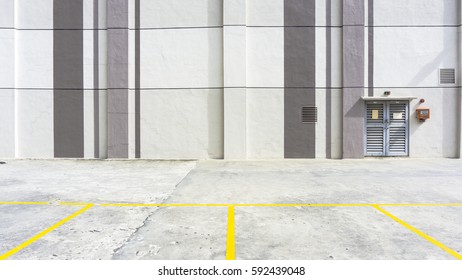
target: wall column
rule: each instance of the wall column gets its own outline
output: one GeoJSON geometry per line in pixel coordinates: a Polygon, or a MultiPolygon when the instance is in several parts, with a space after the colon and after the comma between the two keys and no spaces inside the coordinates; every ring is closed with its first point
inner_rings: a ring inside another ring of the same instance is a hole
{"type": "Polygon", "coordinates": [[[362,158],[364,155],[364,145],[363,141],[364,125],[364,103],[361,98],[364,94],[365,36],[364,25],[365,21],[364,0],[343,0],[343,158],[362,158]]]}
{"type": "Polygon", "coordinates": [[[108,103],[108,158],[128,158],[128,128],[129,122],[128,117],[129,79],[129,43],[129,31],[128,27],[129,11],[129,1],[123,0],[108,0],[107,3],[108,42],[107,47],[107,69],[108,103]]]}
{"type": "MultiPolygon", "coordinates": [[[[459,62],[459,68],[457,73],[458,73],[459,83],[462,84],[462,74],[461,76],[462,70],[462,4],[460,1],[459,4],[459,8],[458,6],[459,14],[459,19],[458,36],[459,36],[458,40],[459,62]]],[[[458,109],[459,113],[458,128],[458,158],[462,158],[462,87],[459,87],[459,100],[458,109]]]]}
{"type": "Polygon", "coordinates": [[[246,159],[247,155],[247,104],[246,81],[246,0],[224,0],[223,32],[224,48],[224,146],[224,155],[225,159],[246,159]]]}

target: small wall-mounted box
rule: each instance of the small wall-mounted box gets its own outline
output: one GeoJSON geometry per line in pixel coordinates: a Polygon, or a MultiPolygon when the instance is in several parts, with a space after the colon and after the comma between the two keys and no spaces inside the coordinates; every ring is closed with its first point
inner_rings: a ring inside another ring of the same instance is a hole
{"type": "Polygon", "coordinates": [[[428,108],[419,108],[417,109],[416,110],[416,115],[419,120],[424,122],[426,120],[430,118],[430,109],[428,108]]]}

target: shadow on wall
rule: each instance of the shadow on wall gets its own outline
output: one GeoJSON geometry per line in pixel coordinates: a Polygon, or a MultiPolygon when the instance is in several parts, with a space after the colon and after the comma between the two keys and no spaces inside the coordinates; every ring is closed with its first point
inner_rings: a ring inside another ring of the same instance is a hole
{"type": "MultiPolygon", "coordinates": [[[[208,142],[208,154],[211,159],[224,159],[224,89],[215,89],[213,90],[207,90],[207,94],[208,142]]],[[[208,0],[207,3],[208,18],[207,23],[210,26],[214,26],[218,23],[223,26],[223,0],[208,0]]],[[[221,59],[221,63],[217,63],[216,59],[209,50],[208,55],[208,67],[209,71],[208,76],[208,82],[209,86],[216,86],[217,82],[214,78],[218,75],[213,75],[210,71],[219,71],[220,80],[218,86],[223,87],[224,86],[223,73],[223,59],[221,59]]],[[[220,51],[219,57],[223,58],[223,41],[217,42],[211,37],[209,31],[208,36],[208,47],[210,51],[215,48],[220,51]]],[[[220,32],[224,32],[222,28],[220,32]]]]}
{"type": "Polygon", "coordinates": [[[223,90],[209,90],[207,94],[207,114],[208,122],[208,155],[210,159],[224,159],[224,99],[223,90]]]}

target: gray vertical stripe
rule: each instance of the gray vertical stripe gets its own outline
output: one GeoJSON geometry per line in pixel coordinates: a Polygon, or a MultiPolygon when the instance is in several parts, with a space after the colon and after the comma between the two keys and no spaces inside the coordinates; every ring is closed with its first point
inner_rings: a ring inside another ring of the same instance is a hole
{"type": "Polygon", "coordinates": [[[326,62],[326,158],[332,158],[332,149],[331,145],[332,133],[331,134],[332,126],[332,68],[332,39],[331,24],[332,26],[331,18],[332,14],[331,10],[332,0],[326,0],[326,62]]]}
{"type": "Polygon", "coordinates": [[[374,1],[372,0],[368,0],[368,55],[368,96],[373,96],[374,88],[374,1]]]}
{"type": "Polygon", "coordinates": [[[364,22],[364,0],[343,0],[343,7],[343,76],[343,158],[360,158],[364,156],[363,144],[364,118],[363,113],[364,103],[361,99],[364,93],[364,49],[365,45],[364,22]]]}
{"type": "Polygon", "coordinates": [[[99,111],[99,29],[99,0],[94,0],[93,15],[93,29],[94,27],[93,36],[93,41],[94,45],[93,52],[93,60],[94,68],[93,66],[94,92],[94,97],[93,95],[94,101],[94,157],[99,159],[100,155],[100,143],[99,111]]]}
{"type": "Polygon", "coordinates": [[[53,5],[53,42],[54,92],[53,96],[54,128],[54,157],[77,158],[84,157],[84,94],[83,90],[84,86],[83,77],[83,0],[54,0],[53,5]]]}
{"type": "Polygon", "coordinates": [[[140,86],[141,88],[140,79],[140,20],[140,0],[135,0],[135,29],[136,27],[135,34],[135,158],[141,158],[140,145],[140,86]]]}
{"type": "Polygon", "coordinates": [[[315,73],[316,69],[315,60],[316,51],[315,38],[315,5],[315,0],[284,0],[284,70],[285,74],[284,113],[285,120],[284,121],[285,158],[315,158],[316,151],[315,146],[315,124],[302,124],[301,113],[302,106],[316,106],[315,93],[315,73]]]}
{"type": "Polygon", "coordinates": [[[124,0],[107,0],[107,7],[108,36],[107,51],[107,68],[108,98],[108,158],[128,158],[128,61],[128,1],[124,0]]]}

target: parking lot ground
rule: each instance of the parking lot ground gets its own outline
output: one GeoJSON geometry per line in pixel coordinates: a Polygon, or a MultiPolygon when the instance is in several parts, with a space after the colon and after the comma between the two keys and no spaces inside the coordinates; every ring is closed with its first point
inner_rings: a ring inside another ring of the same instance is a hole
{"type": "Polygon", "coordinates": [[[202,162],[120,161],[9,161],[0,168],[0,259],[195,259],[248,259],[373,260],[378,259],[411,260],[439,259],[444,260],[462,259],[462,168],[459,160],[395,160],[330,161],[268,161],[246,162],[208,161],[202,162]]]}

